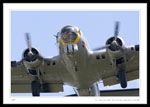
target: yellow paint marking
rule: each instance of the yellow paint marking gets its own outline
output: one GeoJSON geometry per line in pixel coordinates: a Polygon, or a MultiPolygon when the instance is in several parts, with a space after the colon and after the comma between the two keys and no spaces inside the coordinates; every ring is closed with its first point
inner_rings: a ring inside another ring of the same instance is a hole
{"type": "Polygon", "coordinates": [[[76,40],[73,42],[68,43],[62,42],[64,41],[60,38],[62,37],[59,37],[59,41],[64,45],[73,44],[77,44],[80,38],[81,33],[79,32],[81,31],[78,31],[78,35],[76,40]]]}

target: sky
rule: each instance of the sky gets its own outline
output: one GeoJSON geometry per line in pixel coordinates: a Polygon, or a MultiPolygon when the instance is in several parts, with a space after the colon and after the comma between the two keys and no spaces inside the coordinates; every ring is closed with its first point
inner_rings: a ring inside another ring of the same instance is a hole
{"type": "MultiPolygon", "coordinates": [[[[58,51],[56,43],[56,38],[53,36],[59,32],[62,27],[68,25],[74,25],[78,27],[83,33],[83,34],[87,40],[92,50],[93,49],[106,45],[105,44],[107,40],[107,39],[114,35],[114,29],[115,21],[119,21],[120,22],[120,26],[119,35],[124,41],[126,46],[134,45],[139,44],[139,12],[137,11],[11,11],[11,61],[17,60],[17,61],[21,60],[23,51],[27,48],[27,45],[25,39],[25,33],[29,31],[31,38],[31,45],[39,50],[43,57],[54,56],[58,55],[58,51]]],[[[70,94],[74,94],[72,87],[64,85],[64,92],[57,93],[53,94],[46,94],[46,96],[54,96],[52,95],[61,96],[68,95],[70,94]]],[[[121,89],[120,84],[109,87],[104,87],[101,80],[101,82],[99,85],[100,90],[117,89],[121,89]]],[[[139,86],[139,80],[133,80],[135,81],[128,82],[128,87],[126,88],[138,88],[139,86]]],[[[24,96],[31,96],[31,94],[13,94],[11,95],[24,96]]],[[[45,93],[40,95],[45,96],[45,93]]]]}

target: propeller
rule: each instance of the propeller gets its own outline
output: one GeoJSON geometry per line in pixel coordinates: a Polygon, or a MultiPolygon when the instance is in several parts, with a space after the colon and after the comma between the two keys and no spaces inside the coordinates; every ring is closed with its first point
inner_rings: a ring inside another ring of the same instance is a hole
{"type": "Polygon", "coordinates": [[[128,60],[132,55],[130,54],[129,53],[127,49],[128,48],[122,47],[122,46],[118,44],[117,38],[119,33],[119,29],[120,23],[121,22],[117,21],[115,23],[114,38],[114,39],[111,43],[96,49],[94,50],[100,50],[105,49],[109,47],[113,48],[113,50],[119,50],[125,55],[128,60]]]}
{"type": "Polygon", "coordinates": [[[29,34],[30,33],[25,33],[26,40],[27,46],[29,50],[28,54],[27,55],[23,60],[29,60],[27,61],[31,62],[38,58],[38,59],[42,59],[43,58],[34,52],[35,48],[34,50],[32,50],[31,41],[29,34]]]}
{"type": "Polygon", "coordinates": [[[59,32],[56,33],[58,34],[53,36],[56,37],[56,45],[58,42],[59,32]]]}
{"type": "Polygon", "coordinates": [[[120,25],[119,21],[116,21],[115,24],[114,39],[110,45],[112,45],[110,46],[116,49],[122,50],[122,47],[119,45],[118,44],[117,39],[119,31],[119,25],[120,25]]]}
{"type": "Polygon", "coordinates": [[[112,43],[110,44],[113,46],[117,48],[125,55],[128,60],[132,55],[130,54],[129,53],[127,49],[127,48],[124,47],[124,48],[118,44],[117,39],[117,38],[119,31],[120,22],[118,21],[116,21],[115,26],[114,39],[112,43]]]}
{"type": "Polygon", "coordinates": [[[120,24],[118,20],[115,24],[115,30],[114,35],[115,39],[114,39],[116,42],[117,38],[119,31],[119,26],[120,24]]]}
{"type": "Polygon", "coordinates": [[[115,48],[117,48],[117,46],[119,46],[117,42],[117,38],[119,31],[119,23],[120,25],[119,21],[116,21],[115,24],[115,30],[114,35],[114,39],[111,44],[108,44],[99,48],[93,49],[95,50],[99,50],[109,48],[107,47],[111,46],[115,48]]]}
{"type": "Polygon", "coordinates": [[[26,35],[26,40],[29,51],[28,55],[29,55],[31,58],[33,54],[32,51],[31,42],[30,38],[29,33],[24,34],[26,35]]]}
{"type": "Polygon", "coordinates": [[[115,24],[115,28],[114,37],[115,37],[112,43],[111,44],[116,47],[126,56],[127,60],[133,55],[129,54],[128,50],[126,50],[128,49],[124,47],[124,49],[122,46],[118,45],[117,38],[119,32],[119,28],[120,22],[117,21],[115,24]]]}
{"type": "Polygon", "coordinates": [[[107,44],[107,45],[94,49],[94,51],[99,50],[105,49],[109,47],[110,45],[111,44],[107,44]]]}

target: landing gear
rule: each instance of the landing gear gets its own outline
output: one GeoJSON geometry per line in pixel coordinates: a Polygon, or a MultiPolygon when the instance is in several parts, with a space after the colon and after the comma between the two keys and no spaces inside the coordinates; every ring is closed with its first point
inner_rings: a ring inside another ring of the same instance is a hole
{"type": "Polygon", "coordinates": [[[127,83],[125,70],[122,70],[118,71],[118,78],[120,82],[120,84],[122,88],[126,88],[127,87],[127,83]]]}
{"type": "Polygon", "coordinates": [[[126,74],[125,69],[125,64],[126,66],[124,57],[122,57],[116,60],[116,66],[117,70],[116,68],[117,72],[117,75],[118,79],[120,82],[120,84],[122,88],[126,88],[127,86],[126,74]]]}
{"type": "MultiPolygon", "coordinates": [[[[46,83],[44,83],[42,76],[42,72],[41,74],[40,70],[34,70],[36,75],[33,75],[33,80],[31,84],[32,94],[32,96],[40,96],[40,92],[48,92],[49,90],[48,84],[46,83]]],[[[33,71],[33,70],[32,69],[32,71],[33,71]]]]}
{"type": "Polygon", "coordinates": [[[40,96],[40,84],[37,80],[33,80],[35,81],[32,81],[31,85],[32,93],[33,96],[40,96]]]}

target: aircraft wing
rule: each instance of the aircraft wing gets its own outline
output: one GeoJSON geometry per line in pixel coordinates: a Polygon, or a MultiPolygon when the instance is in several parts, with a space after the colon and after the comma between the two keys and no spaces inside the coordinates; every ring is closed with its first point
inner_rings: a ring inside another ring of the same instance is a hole
{"type": "MultiPolygon", "coordinates": [[[[57,57],[47,58],[42,59],[44,60],[41,67],[40,66],[40,71],[42,74],[42,78],[44,82],[45,83],[47,84],[49,88],[48,88],[47,92],[54,92],[63,91],[63,81],[61,77],[61,73],[59,72],[66,72],[64,67],[60,61],[59,58],[59,56],[55,56],[57,57]]],[[[19,62],[13,61],[11,63],[11,92],[14,93],[30,93],[31,91],[31,82],[33,81],[33,77],[27,70],[25,66],[22,61],[17,61],[19,62]]]]}
{"type": "MultiPolygon", "coordinates": [[[[91,56],[92,56],[92,60],[91,63],[93,70],[97,70],[101,76],[102,81],[103,79],[104,86],[109,86],[114,85],[119,83],[119,81],[117,81],[115,69],[110,60],[110,58],[106,50],[104,48],[103,50],[95,51],[93,52],[91,56]]],[[[132,58],[128,61],[126,63],[126,75],[127,81],[138,79],[139,79],[139,48],[138,46],[140,45],[136,45],[134,46],[130,46],[126,48],[128,49],[130,54],[132,54],[132,58]]]]}
{"type": "MultiPolygon", "coordinates": [[[[99,95],[104,96],[139,96],[139,88],[135,88],[131,89],[121,89],[107,90],[100,90],[100,92],[101,94],[99,95]]],[[[66,95],[69,96],[77,96],[77,94],[72,94],[70,95],[66,95]]]]}

